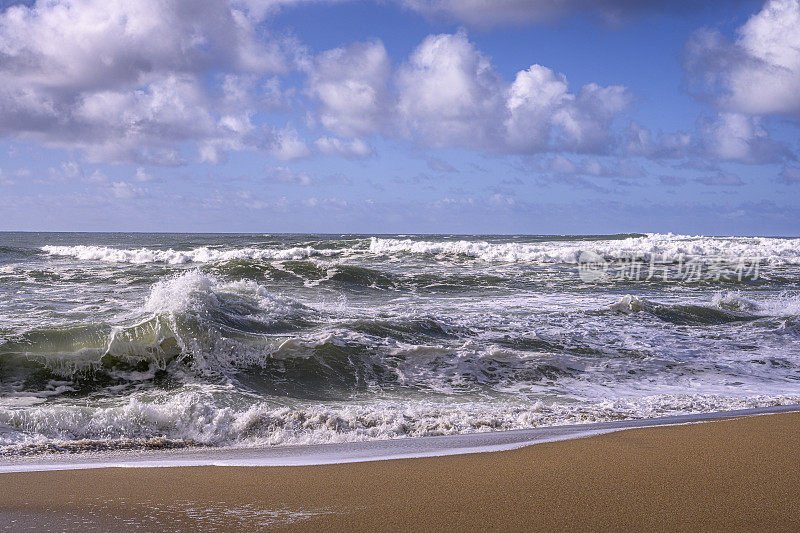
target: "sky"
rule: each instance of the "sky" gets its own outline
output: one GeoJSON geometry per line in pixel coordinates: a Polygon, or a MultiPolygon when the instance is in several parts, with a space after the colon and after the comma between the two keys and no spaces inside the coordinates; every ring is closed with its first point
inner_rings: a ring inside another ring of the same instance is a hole
{"type": "Polygon", "coordinates": [[[374,0],[43,0],[20,2],[0,0],[0,230],[94,231],[546,234],[651,232],[717,235],[800,235],[800,0],[672,0],[374,0]]]}

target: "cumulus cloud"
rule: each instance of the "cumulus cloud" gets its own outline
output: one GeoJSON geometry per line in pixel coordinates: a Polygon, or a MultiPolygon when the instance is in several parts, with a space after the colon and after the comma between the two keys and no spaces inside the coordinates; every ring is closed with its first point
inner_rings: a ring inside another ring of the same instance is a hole
{"type": "Polygon", "coordinates": [[[714,161],[731,161],[750,164],[774,163],[796,158],[787,144],[770,138],[768,127],[771,116],[800,117],[800,31],[800,0],[770,0],[736,32],[736,40],[730,41],[718,31],[706,28],[696,31],[686,43],[683,63],[690,92],[696,97],[713,105],[716,111],[714,115],[700,117],[692,131],[672,133],[655,133],[635,122],[629,124],[624,147],[627,153],[655,159],[699,157],[714,161]]]}
{"type": "Polygon", "coordinates": [[[82,181],[92,184],[105,184],[109,181],[108,177],[105,173],[98,169],[91,174],[83,179],[82,181]]]}
{"type": "Polygon", "coordinates": [[[288,129],[275,130],[269,151],[272,156],[279,160],[286,161],[304,158],[310,155],[311,151],[295,130],[286,128],[288,129]]]}
{"type": "Polygon", "coordinates": [[[602,87],[592,82],[581,88],[577,95],[569,93],[566,77],[540,65],[533,65],[529,69],[519,72],[509,91],[507,106],[509,115],[506,121],[509,145],[518,151],[531,152],[546,150],[553,144],[575,151],[584,152],[603,151],[610,141],[610,126],[613,119],[625,109],[631,100],[623,86],[602,87]]]}
{"type": "MultiPolygon", "coordinates": [[[[566,77],[540,65],[535,65],[517,74],[513,82],[508,82],[494,67],[489,57],[481,53],[462,31],[454,34],[430,35],[421,42],[393,75],[390,61],[382,42],[359,43],[318,54],[308,65],[307,92],[317,104],[318,124],[338,136],[359,138],[378,133],[391,137],[401,137],[427,146],[442,147],[460,147],[500,153],[535,153],[561,149],[579,152],[605,152],[614,141],[612,123],[628,106],[631,97],[623,86],[603,87],[593,83],[586,84],[575,93],[570,92],[566,77]]],[[[343,141],[323,136],[316,144],[321,153],[358,157],[368,154],[365,145],[353,140],[349,146],[343,141]]]]}
{"type": "Polygon", "coordinates": [[[30,138],[48,145],[82,150],[91,160],[173,164],[182,163],[178,145],[183,142],[206,143],[205,151],[211,160],[213,149],[239,149],[257,144],[233,124],[229,116],[235,113],[244,124],[250,111],[243,100],[233,113],[229,102],[208,90],[207,77],[219,72],[260,77],[286,68],[286,55],[276,43],[258,39],[253,25],[242,12],[234,9],[225,0],[160,2],[156,0],[129,2],[121,0],[39,0],[29,5],[15,5],[0,12],[0,135],[30,138]]]}
{"type": "Polygon", "coordinates": [[[697,122],[692,132],[663,133],[655,133],[633,121],[628,126],[624,147],[627,153],[655,159],[678,159],[688,157],[701,157],[713,161],[731,161],[753,164],[776,162],[794,157],[786,144],[770,138],[762,117],[743,114],[722,112],[712,117],[701,117],[697,122]]]}
{"type": "Polygon", "coordinates": [[[697,32],[687,43],[684,63],[695,93],[710,99],[724,111],[756,115],[784,115],[800,117],[800,9],[800,0],[770,0],[736,32],[736,38],[732,43],[716,30],[703,29],[697,32]]]}
{"type": "Polygon", "coordinates": [[[141,74],[160,71],[181,72],[206,71],[209,67],[224,66],[244,70],[273,70],[281,67],[281,57],[264,48],[255,40],[253,28],[239,13],[230,9],[227,2],[213,0],[200,3],[184,0],[174,2],[105,0],[71,0],[39,1],[28,7],[21,5],[9,7],[0,18],[0,48],[3,54],[4,74],[13,73],[16,79],[37,86],[88,88],[107,88],[135,82],[141,74]]]}
{"type": "Polygon", "coordinates": [[[790,155],[787,147],[771,139],[763,126],[761,118],[735,113],[720,113],[714,120],[701,120],[699,127],[701,148],[706,156],[713,159],[737,161],[747,163],[759,163],[774,162],[790,155]]]}
{"type": "Polygon", "coordinates": [[[309,68],[308,92],[321,103],[320,120],[324,127],[340,135],[347,137],[358,136],[381,129],[385,123],[388,100],[387,85],[391,72],[391,63],[383,43],[378,41],[363,43],[356,43],[344,48],[337,48],[318,55],[313,61],[309,68]]]}
{"type": "Polygon", "coordinates": [[[152,174],[147,172],[143,167],[138,167],[135,172],[131,179],[136,182],[143,183],[153,183],[162,181],[163,180],[152,174]]]}
{"type": "Polygon", "coordinates": [[[416,49],[398,74],[399,110],[400,119],[406,131],[419,136],[423,141],[438,146],[463,146],[475,148],[486,148],[502,136],[498,119],[502,117],[504,104],[504,89],[503,80],[493,68],[489,59],[478,51],[463,33],[428,36],[416,49]]]}
{"type": "Polygon", "coordinates": [[[569,92],[566,77],[540,65],[535,65],[518,73],[513,83],[506,82],[494,68],[489,58],[476,49],[463,33],[428,36],[420,45],[398,73],[398,113],[404,131],[426,143],[438,146],[457,146],[502,152],[529,153],[560,149],[584,152],[605,150],[611,140],[609,132],[611,123],[627,106],[629,97],[624,88],[618,86],[604,87],[588,83],[575,94],[569,92]]]}
{"type": "Polygon", "coordinates": [[[716,118],[699,120],[697,140],[702,154],[713,159],[737,161],[747,163],[766,163],[795,158],[787,146],[770,138],[765,124],[772,115],[800,119],[800,6],[800,0],[768,0],[763,8],[738,29],[734,41],[729,40],[718,31],[706,28],[698,31],[687,42],[684,54],[684,64],[690,89],[694,95],[713,104],[719,110],[716,118]]]}

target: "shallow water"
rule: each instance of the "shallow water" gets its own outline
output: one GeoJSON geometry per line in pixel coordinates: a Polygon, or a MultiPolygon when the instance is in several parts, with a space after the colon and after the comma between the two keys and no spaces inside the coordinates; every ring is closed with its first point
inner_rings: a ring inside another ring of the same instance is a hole
{"type": "Polygon", "coordinates": [[[59,450],[180,446],[188,444],[233,445],[298,444],[448,434],[711,411],[792,403],[800,399],[800,239],[694,237],[656,234],[603,236],[397,236],[0,233],[0,454],[10,455],[59,450]]]}

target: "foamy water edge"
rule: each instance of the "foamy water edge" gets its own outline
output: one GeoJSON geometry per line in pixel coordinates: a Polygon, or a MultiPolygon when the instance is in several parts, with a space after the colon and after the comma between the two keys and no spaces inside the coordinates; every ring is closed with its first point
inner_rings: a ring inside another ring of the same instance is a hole
{"type": "Polygon", "coordinates": [[[184,450],[156,452],[119,452],[81,455],[77,461],[66,461],[64,456],[8,459],[0,461],[0,473],[95,469],[100,468],[154,468],[208,466],[234,467],[309,466],[457,455],[514,450],[536,444],[583,438],[625,430],[712,422],[726,419],[800,412],[800,404],[750,409],[643,419],[467,434],[350,443],[238,449],[234,448],[184,450]]]}

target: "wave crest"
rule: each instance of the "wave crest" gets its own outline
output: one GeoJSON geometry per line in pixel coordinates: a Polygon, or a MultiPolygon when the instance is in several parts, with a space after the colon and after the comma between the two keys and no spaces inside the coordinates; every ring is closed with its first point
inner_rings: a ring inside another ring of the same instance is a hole
{"type": "Polygon", "coordinates": [[[146,264],[153,263],[163,263],[175,265],[191,263],[204,263],[236,259],[277,260],[297,260],[315,256],[332,256],[340,254],[340,250],[322,250],[309,247],[293,247],[282,249],[243,248],[239,249],[225,250],[203,247],[183,251],[170,249],[162,250],[148,248],[130,249],[122,249],[103,246],[89,246],[85,245],[71,246],[55,246],[47,245],[40,249],[51,255],[73,257],[80,260],[86,260],[116,263],[146,264]]]}
{"type": "Polygon", "coordinates": [[[736,398],[712,395],[659,395],[608,400],[586,404],[537,402],[524,405],[501,402],[437,402],[431,401],[397,402],[384,400],[362,405],[322,404],[300,408],[280,407],[261,402],[240,408],[220,405],[219,395],[225,391],[207,388],[183,391],[173,395],[148,400],[138,395],[118,404],[92,407],[61,405],[43,405],[24,410],[0,408],[0,446],[12,446],[10,454],[20,449],[43,452],[54,451],[84,439],[94,448],[112,449],[147,445],[152,442],[159,446],[212,445],[264,446],[269,445],[314,444],[443,435],[577,423],[596,422],[757,407],[795,403],[797,396],[756,396],[736,398]]]}
{"type": "Polygon", "coordinates": [[[668,262],[678,261],[681,257],[736,258],[757,258],[776,264],[800,264],[800,239],[756,238],[729,237],[725,238],[666,234],[648,234],[641,237],[632,237],[616,240],[580,241],[554,241],[531,243],[492,243],[484,241],[423,241],[407,239],[386,239],[372,237],[369,252],[382,255],[404,254],[457,255],[479,259],[490,262],[522,262],[578,264],[582,252],[592,252],[609,261],[632,258],[668,262]]]}

